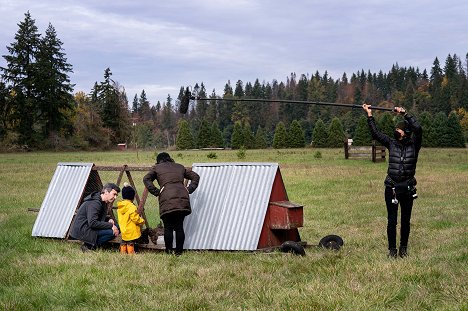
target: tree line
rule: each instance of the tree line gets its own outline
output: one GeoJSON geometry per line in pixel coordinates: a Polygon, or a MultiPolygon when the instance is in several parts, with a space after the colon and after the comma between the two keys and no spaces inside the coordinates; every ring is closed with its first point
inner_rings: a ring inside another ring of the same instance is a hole
{"type": "MultiPolygon", "coordinates": [[[[274,103],[223,101],[223,99],[255,99],[336,102],[348,104],[361,104],[365,102],[385,107],[402,106],[417,116],[424,128],[423,145],[434,147],[464,147],[468,134],[468,53],[463,61],[458,55],[448,55],[443,66],[435,59],[429,73],[416,67],[400,67],[397,63],[387,72],[380,71],[376,73],[361,71],[335,79],[324,73],[297,75],[293,72],[283,81],[261,82],[257,79],[252,83],[239,80],[233,86],[229,80],[219,95],[214,88],[209,94],[203,82],[195,84],[191,90],[193,94],[208,99],[191,102],[187,115],[177,112],[187,86],[182,86],[174,100],[169,93],[165,102],[151,103],[144,90],[134,96],[130,105],[124,87],[114,80],[110,68],[105,68],[102,81],[94,83],[89,92],[79,91],[73,94],[74,85],[70,81],[69,75],[73,72],[54,27],[50,23],[44,35],[40,34],[31,15],[27,12],[8,48],[8,55],[3,55],[7,66],[1,67],[0,96],[0,138],[3,148],[48,149],[114,149],[117,143],[126,143],[135,148],[173,148],[184,149],[214,147],[249,148],[294,148],[309,145],[320,147],[340,147],[346,138],[353,138],[355,144],[369,144],[371,138],[361,109],[274,102],[274,103]]],[[[398,117],[392,114],[376,112],[375,116],[382,130],[391,134],[398,117]]]]}

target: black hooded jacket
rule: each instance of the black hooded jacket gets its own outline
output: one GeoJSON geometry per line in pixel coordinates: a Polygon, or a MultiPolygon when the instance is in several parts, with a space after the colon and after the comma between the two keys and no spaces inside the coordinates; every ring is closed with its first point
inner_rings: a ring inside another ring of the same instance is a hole
{"type": "Polygon", "coordinates": [[[100,192],[94,192],[87,196],[79,208],[70,232],[70,236],[94,246],[96,245],[97,237],[97,230],[108,229],[112,229],[113,225],[106,221],[107,213],[107,204],[101,200],[100,192]]]}
{"type": "Polygon", "coordinates": [[[405,119],[414,134],[410,137],[406,137],[401,140],[394,139],[380,132],[377,128],[375,120],[372,116],[367,119],[370,130],[374,139],[378,141],[389,150],[389,162],[385,184],[392,187],[394,183],[405,181],[409,181],[414,179],[413,184],[417,184],[414,178],[415,175],[418,156],[422,141],[422,129],[418,121],[412,116],[406,114],[405,119]]]}

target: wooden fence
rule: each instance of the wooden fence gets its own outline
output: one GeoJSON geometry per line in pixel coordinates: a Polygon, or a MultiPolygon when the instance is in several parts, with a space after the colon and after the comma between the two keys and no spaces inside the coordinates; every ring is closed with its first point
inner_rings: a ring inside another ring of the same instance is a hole
{"type": "Polygon", "coordinates": [[[355,146],[351,145],[345,140],[344,147],[345,159],[370,159],[374,162],[381,162],[386,160],[386,148],[383,146],[377,145],[374,139],[371,146],[355,146]]]}

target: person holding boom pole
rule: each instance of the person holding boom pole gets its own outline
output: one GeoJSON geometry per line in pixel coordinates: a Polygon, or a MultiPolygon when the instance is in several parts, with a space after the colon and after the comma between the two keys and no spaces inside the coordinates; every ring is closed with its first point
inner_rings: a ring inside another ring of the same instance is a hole
{"type": "Polygon", "coordinates": [[[362,108],[366,112],[368,117],[367,121],[373,138],[386,147],[389,151],[389,161],[387,175],[384,182],[385,186],[385,190],[384,194],[387,211],[387,231],[388,247],[389,251],[388,256],[396,259],[398,255],[402,258],[408,255],[407,249],[410,230],[410,222],[413,204],[413,200],[417,198],[415,173],[418,156],[422,141],[422,129],[419,123],[414,116],[409,115],[403,107],[395,107],[393,111],[404,116],[404,121],[397,124],[394,133],[394,139],[380,132],[377,128],[375,120],[372,114],[371,105],[363,104],[362,108]],[[401,208],[400,246],[397,254],[396,241],[396,231],[398,211],[398,204],[401,208]]]}

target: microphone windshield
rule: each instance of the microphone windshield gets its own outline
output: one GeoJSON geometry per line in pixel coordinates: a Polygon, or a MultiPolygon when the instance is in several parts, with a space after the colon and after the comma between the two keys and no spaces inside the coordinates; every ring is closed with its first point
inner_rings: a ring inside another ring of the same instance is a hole
{"type": "Polygon", "coordinates": [[[183,114],[186,114],[188,110],[191,94],[188,87],[187,87],[185,92],[181,100],[181,102],[179,108],[179,112],[183,114]]]}

